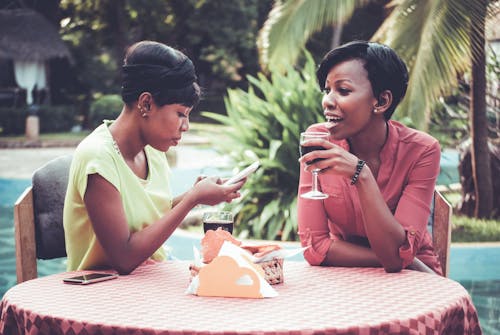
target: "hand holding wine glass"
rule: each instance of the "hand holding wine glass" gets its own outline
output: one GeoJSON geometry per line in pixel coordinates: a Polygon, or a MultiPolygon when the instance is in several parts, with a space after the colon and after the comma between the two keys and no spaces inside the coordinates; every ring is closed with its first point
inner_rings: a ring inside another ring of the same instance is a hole
{"type": "MultiPolygon", "coordinates": [[[[308,153],[313,151],[320,150],[325,150],[325,148],[320,146],[308,146],[304,144],[308,141],[321,139],[328,140],[330,134],[326,132],[302,132],[300,135],[300,155],[303,156],[308,153]]],[[[313,177],[313,181],[312,190],[308,192],[300,195],[301,197],[309,199],[318,200],[327,199],[328,195],[318,190],[318,174],[321,169],[312,170],[313,177]]],[[[305,164],[311,164],[323,159],[319,158],[305,164]]]]}

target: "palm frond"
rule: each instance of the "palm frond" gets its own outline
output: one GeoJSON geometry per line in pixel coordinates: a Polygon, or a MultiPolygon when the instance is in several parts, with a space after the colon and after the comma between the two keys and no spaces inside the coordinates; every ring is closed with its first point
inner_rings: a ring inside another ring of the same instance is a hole
{"type": "Polygon", "coordinates": [[[431,107],[439,97],[447,94],[458,85],[457,77],[467,71],[470,66],[471,57],[470,28],[470,21],[480,19],[481,15],[480,7],[475,1],[463,0],[445,0],[441,1],[425,0],[398,0],[391,3],[396,6],[394,10],[377,32],[372,39],[386,44],[395,49],[408,65],[410,72],[410,80],[407,93],[395,116],[399,118],[409,117],[415,127],[426,130],[429,122],[431,107]]]}
{"type": "Polygon", "coordinates": [[[258,36],[257,44],[259,51],[259,59],[262,69],[275,69],[282,71],[287,64],[294,64],[306,42],[313,33],[318,31],[327,26],[345,22],[353,13],[355,9],[364,5],[370,0],[343,0],[339,1],[323,0],[286,0],[282,1],[276,1],[265,22],[258,36]]]}

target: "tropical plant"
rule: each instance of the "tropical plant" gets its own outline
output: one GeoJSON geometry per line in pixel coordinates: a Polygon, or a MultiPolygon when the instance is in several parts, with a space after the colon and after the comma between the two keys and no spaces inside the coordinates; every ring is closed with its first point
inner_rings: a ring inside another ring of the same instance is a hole
{"type": "Polygon", "coordinates": [[[309,1],[299,0],[275,1],[272,9],[269,14],[267,19],[259,33],[257,44],[259,51],[259,59],[261,66],[264,70],[271,69],[282,71],[286,68],[288,64],[294,64],[298,58],[302,49],[311,36],[325,27],[337,25],[340,26],[351,17],[355,9],[368,4],[371,0],[344,0],[340,1],[322,0],[309,1]]]}
{"type": "Polygon", "coordinates": [[[235,226],[236,233],[243,237],[276,240],[295,240],[297,236],[296,202],[299,177],[299,134],[311,124],[322,121],[321,102],[321,94],[315,79],[315,64],[310,55],[307,55],[307,60],[302,70],[296,70],[289,65],[285,73],[276,71],[272,72],[269,79],[261,73],[255,77],[247,76],[250,86],[248,90],[230,89],[225,100],[227,116],[204,111],[203,115],[218,121],[228,126],[227,140],[216,144],[222,152],[228,153],[233,161],[238,162],[240,167],[247,166],[256,159],[260,160],[261,166],[257,172],[249,178],[242,192],[242,199],[228,206],[236,213],[235,226]]]}
{"type": "MultiPolygon", "coordinates": [[[[475,217],[489,217],[493,209],[493,192],[491,184],[490,158],[487,149],[487,126],[485,96],[485,83],[484,22],[488,12],[492,15],[498,15],[500,2],[496,0],[445,0],[441,1],[427,0],[395,0],[390,2],[392,11],[372,39],[390,45],[401,55],[410,68],[410,80],[406,97],[398,108],[398,115],[410,119],[414,126],[423,130],[427,129],[431,113],[431,109],[439,98],[448,94],[458,85],[458,77],[469,69],[472,63],[471,76],[470,130],[473,140],[472,151],[476,204],[475,217]]],[[[270,69],[287,60],[293,64],[297,57],[298,52],[313,32],[320,30],[324,25],[341,23],[342,9],[362,5],[364,1],[318,1],[284,0],[276,2],[259,36],[259,44],[261,59],[270,69]],[[284,46],[276,41],[285,41],[284,46]]]]}

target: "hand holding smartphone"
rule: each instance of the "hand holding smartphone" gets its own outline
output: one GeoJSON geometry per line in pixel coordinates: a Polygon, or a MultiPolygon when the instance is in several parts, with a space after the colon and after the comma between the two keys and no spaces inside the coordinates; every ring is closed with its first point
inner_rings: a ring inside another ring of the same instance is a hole
{"type": "Polygon", "coordinates": [[[64,278],[63,281],[65,283],[74,284],[85,285],[94,283],[118,278],[118,274],[106,273],[99,273],[95,272],[97,273],[90,273],[83,275],[68,278],[64,278]]]}
{"type": "Polygon", "coordinates": [[[246,168],[242,170],[238,173],[229,179],[225,182],[224,181],[224,185],[229,185],[234,184],[247,177],[251,174],[257,170],[260,165],[260,161],[256,161],[250,165],[246,168]]]}

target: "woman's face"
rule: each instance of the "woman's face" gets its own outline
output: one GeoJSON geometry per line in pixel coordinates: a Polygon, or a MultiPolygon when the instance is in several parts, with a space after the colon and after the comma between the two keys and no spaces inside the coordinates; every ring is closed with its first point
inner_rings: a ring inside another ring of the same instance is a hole
{"type": "Polygon", "coordinates": [[[150,112],[146,120],[147,124],[146,130],[143,133],[146,141],[145,142],[160,151],[167,151],[172,146],[176,146],[181,139],[183,133],[189,129],[189,115],[192,108],[177,104],[167,104],[160,107],[155,104],[153,104],[150,112]]]}
{"type": "Polygon", "coordinates": [[[325,93],[322,100],[322,105],[327,122],[326,125],[334,139],[338,140],[352,137],[364,130],[369,128],[370,123],[374,118],[373,111],[377,101],[373,94],[371,84],[368,78],[368,74],[361,60],[355,59],[351,59],[340,63],[331,68],[326,78],[325,85],[325,93]]]}

